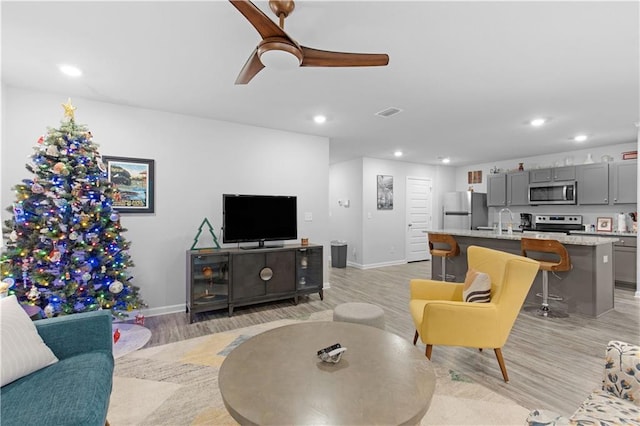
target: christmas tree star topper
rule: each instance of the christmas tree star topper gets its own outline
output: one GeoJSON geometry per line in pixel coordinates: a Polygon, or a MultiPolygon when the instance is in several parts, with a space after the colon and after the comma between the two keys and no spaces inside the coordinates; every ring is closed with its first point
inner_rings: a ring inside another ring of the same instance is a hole
{"type": "Polygon", "coordinates": [[[64,109],[64,116],[72,120],[74,119],[74,115],[76,108],[71,104],[71,100],[69,97],[68,100],[66,104],[61,104],[64,109]]]}

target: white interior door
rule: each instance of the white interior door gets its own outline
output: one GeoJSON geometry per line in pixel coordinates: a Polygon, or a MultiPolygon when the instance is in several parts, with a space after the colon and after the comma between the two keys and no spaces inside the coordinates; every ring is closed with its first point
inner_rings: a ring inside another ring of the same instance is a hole
{"type": "Polygon", "coordinates": [[[428,241],[426,231],[432,229],[432,184],[430,178],[407,177],[406,186],[406,250],[407,262],[426,260],[431,258],[428,248],[428,241]]]}

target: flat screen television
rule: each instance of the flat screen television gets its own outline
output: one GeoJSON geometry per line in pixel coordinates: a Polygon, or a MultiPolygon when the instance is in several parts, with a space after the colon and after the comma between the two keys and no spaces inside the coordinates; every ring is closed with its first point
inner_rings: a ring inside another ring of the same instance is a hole
{"type": "Polygon", "coordinates": [[[223,194],[223,243],[259,242],[258,247],[264,247],[264,241],[292,240],[297,239],[297,198],[293,196],[255,195],[223,194]]]}

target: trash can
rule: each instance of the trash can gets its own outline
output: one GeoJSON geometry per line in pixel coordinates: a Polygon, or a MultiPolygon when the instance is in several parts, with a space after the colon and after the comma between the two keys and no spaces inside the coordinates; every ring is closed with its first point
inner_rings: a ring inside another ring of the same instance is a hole
{"type": "Polygon", "coordinates": [[[341,268],[346,268],[347,250],[347,242],[345,241],[333,240],[335,241],[331,241],[331,251],[332,267],[341,268]]]}

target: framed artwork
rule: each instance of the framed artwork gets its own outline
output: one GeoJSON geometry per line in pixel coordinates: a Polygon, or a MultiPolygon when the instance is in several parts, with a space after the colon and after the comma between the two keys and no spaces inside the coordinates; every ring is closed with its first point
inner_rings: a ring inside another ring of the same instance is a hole
{"type": "Polygon", "coordinates": [[[377,175],[377,210],[393,210],[393,176],[387,175],[377,175]]]}
{"type": "Polygon", "coordinates": [[[610,217],[598,217],[597,220],[596,231],[612,231],[612,223],[613,219],[610,217]]]}
{"type": "Polygon", "coordinates": [[[103,162],[105,165],[108,179],[112,184],[114,189],[113,204],[113,208],[122,213],[154,213],[154,160],[123,157],[117,157],[103,156],[103,162]]]}
{"type": "Polygon", "coordinates": [[[479,170],[475,171],[468,171],[468,184],[477,184],[482,183],[482,170],[479,170]]]}

